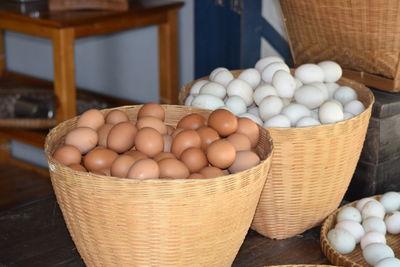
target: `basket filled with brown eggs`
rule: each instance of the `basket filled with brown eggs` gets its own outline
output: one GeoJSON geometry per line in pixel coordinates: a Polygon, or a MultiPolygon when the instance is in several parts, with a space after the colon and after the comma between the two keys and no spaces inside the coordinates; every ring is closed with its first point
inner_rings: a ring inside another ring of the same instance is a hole
{"type": "Polygon", "coordinates": [[[281,239],[291,237],[319,224],[339,206],[349,185],[362,149],[371,113],[374,96],[368,88],[357,82],[342,77],[342,69],[336,62],[326,61],[315,64],[305,64],[291,70],[280,57],[266,57],[259,60],[253,68],[231,71],[223,67],[215,69],[209,76],[198,79],[181,88],[179,96],[180,103],[190,106],[212,110],[224,108],[238,116],[240,120],[252,120],[269,131],[274,141],[274,154],[270,171],[251,228],[267,237],[281,239]]]}
{"type": "Polygon", "coordinates": [[[273,144],[268,131],[254,123],[242,124],[235,115],[226,110],[207,110],[190,107],[148,103],[143,105],[128,106],[103,110],[88,110],[80,116],[64,121],[50,131],[46,139],[45,148],[53,187],[69,231],[76,246],[85,263],[90,266],[187,266],[191,265],[208,266],[231,266],[251,224],[270,167],[273,144]]]}

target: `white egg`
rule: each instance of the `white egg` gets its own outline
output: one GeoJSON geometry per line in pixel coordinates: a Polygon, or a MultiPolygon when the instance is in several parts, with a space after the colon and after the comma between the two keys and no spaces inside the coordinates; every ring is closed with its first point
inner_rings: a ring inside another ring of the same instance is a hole
{"type": "Polygon", "coordinates": [[[336,217],[336,221],[339,222],[345,220],[351,220],[356,222],[361,223],[362,219],[360,211],[356,208],[351,206],[347,206],[347,207],[342,208],[338,213],[336,217]]]}
{"type": "Polygon", "coordinates": [[[197,94],[195,95],[191,94],[187,96],[184,102],[184,105],[187,106],[191,106],[191,104],[194,98],[194,96],[197,96],[197,94]]]}
{"type": "Polygon", "coordinates": [[[385,193],[380,197],[379,201],[383,206],[385,208],[386,212],[392,212],[400,209],[400,195],[398,192],[390,191],[385,193]]]}
{"type": "Polygon", "coordinates": [[[218,83],[214,82],[209,82],[201,87],[200,90],[199,94],[207,94],[216,96],[221,99],[223,99],[226,95],[226,90],[224,86],[218,83]]]}
{"type": "Polygon", "coordinates": [[[341,66],[337,63],[336,62],[327,60],[328,61],[323,61],[317,64],[323,69],[324,75],[324,82],[334,82],[338,81],[341,77],[343,72],[341,66]]]}
{"type": "Polygon", "coordinates": [[[356,116],[355,115],[349,112],[344,112],[343,115],[343,120],[347,120],[352,118],[356,116]]]}
{"type": "Polygon", "coordinates": [[[295,73],[295,77],[300,80],[303,84],[309,84],[315,82],[323,82],[324,80],[324,73],[322,68],[316,64],[313,64],[309,63],[307,64],[303,64],[296,68],[295,73]]]}
{"type": "Polygon", "coordinates": [[[382,219],[384,218],[385,214],[385,209],[381,203],[377,201],[368,201],[364,206],[361,211],[362,218],[365,219],[372,216],[381,218],[382,219]]]}
{"type": "Polygon", "coordinates": [[[268,65],[275,62],[280,62],[284,63],[284,60],[282,58],[274,56],[268,56],[270,57],[265,57],[258,60],[255,65],[255,69],[256,69],[261,73],[267,65],[268,65]]]}
{"type": "Polygon", "coordinates": [[[350,220],[343,220],[339,222],[335,225],[336,230],[337,229],[342,229],[346,230],[352,234],[355,238],[356,243],[359,243],[361,239],[365,233],[364,229],[360,223],[350,220]]]}
{"type": "Polygon", "coordinates": [[[256,116],[253,114],[246,112],[247,113],[240,114],[239,117],[249,118],[250,119],[257,124],[261,126],[263,125],[263,122],[260,117],[256,116]]]}
{"type": "Polygon", "coordinates": [[[295,78],[294,79],[296,83],[296,89],[301,87],[302,85],[303,87],[303,84],[299,79],[295,78]]]}
{"type": "Polygon", "coordinates": [[[311,83],[310,85],[316,87],[321,90],[321,91],[323,95],[323,101],[327,101],[325,100],[329,99],[329,94],[327,86],[324,83],[320,82],[313,82],[315,83],[311,83]]]}
{"type": "Polygon", "coordinates": [[[353,100],[357,100],[357,94],[355,90],[350,87],[346,86],[340,86],[334,93],[332,97],[342,103],[342,105],[344,105],[348,102],[353,100]]]}
{"type": "Polygon", "coordinates": [[[400,267],[400,260],[397,258],[391,257],[387,257],[389,258],[385,258],[377,262],[374,267],[400,267]]]}
{"type": "Polygon", "coordinates": [[[272,84],[276,89],[277,92],[280,97],[288,98],[292,98],[294,94],[294,92],[296,88],[296,83],[292,75],[286,71],[284,70],[279,70],[274,73],[274,74],[272,78],[272,84]]]}
{"type": "Polygon", "coordinates": [[[247,82],[253,89],[257,87],[259,84],[261,80],[261,75],[259,71],[253,68],[249,68],[241,72],[238,78],[243,80],[247,82]]]}
{"type": "Polygon", "coordinates": [[[363,250],[367,245],[368,245],[372,243],[379,243],[386,244],[386,239],[385,235],[379,232],[374,231],[370,231],[370,232],[365,233],[365,235],[361,238],[360,245],[363,250]]]}
{"type": "Polygon", "coordinates": [[[272,86],[268,84],[264,84],[259,86],[254,90],[253,97],[254,101],[258,106],[264,98],[271,95],[278,96],[276,89],[272,86]]]}
{"type": "Polygon", "coordinates": [[[227,91],[227,95],[230,96],[236,95],[241,97],[245,102],[247,106],[250,106],[253,102],[253,90],[250,85],[246,82],[240,79],[233,79],[228,85],[226,89],[227,91]]]}
{"type": "Polygon", "coordinates": [[[334,92],[340,87],[340,85],[336,83],[324,83],[328,90],[328,99],[332,99],[333,97],[334,92]]]}
{"type": "Polygon", "coordinates": [[[317,126],[322,124],[316,119],[310,116],[306,116],[299,119],[296,124],[296,127],[302,127],[317,126]]]}
{"type": "Polygon", "coordinates": [[[341,106],[334,101],[330,100],[322,104],[319,109],[319,119],[322,124],[326,124],[333,123],[343,120],[343,112],[341,106]]]}
{"type": "Polygon", "coordinates": [[[276,71],[281,70],[283,70],[289,73],[290,73],[290,69],[285,63],[279,62],[275,62],[270,64],[265,67],[261,74],[262,79],[267,83],[272,83],[272,78],[276,71]]]}
{"type": "Polygon", "coordinates": [[[354,115],[358,115],[362,113],[365,109],[364,105],[361,101],[357,100],[350,100],[352,101],[348,101],[344,106],[344,111],[347,112],[354,114],[354,115]]]}
{"type": "Polygon", "coordinates": [[[312,115],[311,114],[311,111],[305,106],[301,104],[295,103],[290,103],[290,104],[283,108],[281,112],[281,114],[282,114],[288,117],[291,122],[291,126],[295,126],[298,120],[303,117],[312,115]]]}
{"type": "Polygon", "coordinates": [[[266,96],[261,102],[259,106],[259,110],[260,118],[264,121],[268,120],[271,117],[280,113],[283,107],[283,103],[281,99],[277,96],[266,96]]]}
{"type": "Polygon", "coordinates": [[[234,78],[233,74],[229,71],[225,70],[222,70],[218,72],[213,76],[213,79],[210,79],[211,81],[216,82],[220,84],[221,84],[226,87],[230,81],[232,81],[234,78]]]}
{"type": "Polygon", "coordinates": [[[194,107],[213,110],[220,108],[224,106],[224,104],[223,100],[213,95],[205,94],[202,94],[195,96],[191,104],[194,107]]]}
{"type": "Polygon", "coordinates": [[[303,86],[297,89],[294,93],[294,99],[295,99],[297,103],[305,105],[307,108],[312,109],[319,107],[324,101],[324,96],[320,89],[316,87],[308,85],[303,85],[303,86]]]}
{"type": "Polygon", "coordinates": [[[399,234],[400,232],[400,213],[399,211],[395,211],[393,212],[389,212],[386,216],[384,220],[386,225],[387,231],[388,232],[392,234],[399,234]]]}
{"type": "Polygon", "coordinates": [[[200,90],[202,86],[209,82],[208,80],[200,80],[196,82],[195,82],[190,89],[189,94],[199,94],[200,90]]]}
{"type": "Polygon", "coordinates": [[[238,115],[246,112],[247,111],[247,107],[245,101],[239,96],[234,95],[229,97],[228,97],[225,102],[225,106],[235,115],[238,116],[238,115]]]}
{"type": "Polygon", "coordinates": [[[370,201],[377,201],[376,199],[369,197],[365,197],[367,198],[363,198],[357,201],[356,206],[356,208],[360,211],[361,211],[365,204],[370,201]]]}
{"type": "Polygon", "coordinates": [[[259,117],[260,117],[259,112],[259,108],[256,106],[252,106],[248,108],[247,111],[247,112],[255,115],[259,117]]]}
{"type": "Polygon", "coordinates": [[[386,234],[387,228],[386,230],[386,225],[382,218],[372,216],[362,220],[362,225],[366,233],[369,232],[373,231],[381,233],[384,235],[386,234]]]}
{"type": "Polygon", "coordinates": [[[280,114],[278,114],[268,119],[268,120],[264,122],[263,126],[266,127],[270,127],[285,128],[289,128],[291,127],[291,123],[288,117],[284,115],[280,114]]]}
{"type": "Polygon", "coordinates": [[[335,250],[341,254],[346,254],[350,253],[355,249],[356,243],[354,236],[346,230],[334,228],[329,231],[327,235],[328,241],[329,239],[330,244],[335,250]]]}
{"type": "Polygon", "coordinates": [[[373,265],[377,264],[380,260],[390,257],[394,257],[394,253],[393,251],[388,245],[380,243],[371,243],[362,250],[362,254],[364,258],[367,263],[373,265]]]}
{"type": "Polygon", "coordinates": [[[216,74],[220,72],[221,71],[229,71],[227,68],[223,67],[219,67],[215,69],[210,73],[209,78],[209,80],[213,80],[216,74]]]}

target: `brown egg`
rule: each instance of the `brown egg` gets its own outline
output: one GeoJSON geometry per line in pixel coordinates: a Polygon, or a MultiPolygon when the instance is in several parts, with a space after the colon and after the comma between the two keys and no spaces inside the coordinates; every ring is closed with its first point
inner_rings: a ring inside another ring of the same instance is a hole
{"type": "Polygon", "coordinates": [[[236,151],[233,145],[228,141],[224,139],[220,139],[215,141],[209,145],[206,152],[207,158],[211,165],[212,165],[221,169],[223,169],[227,168],[234,162],[236,154],[236,151]]]}
{"type": "Polygon", "coordinates": [[[156,103],[145,103],[139,110],[137,116],[138,119],[142,117],[147,116],[155,117],[163,121],[165,120],[165,113],[164,108],[160,105],[156,103]]]}
{"type": "Polygon", "coordinates": [[[205,178],[205,176],[199,173],[193,173],[189,175],[188,179],[201,179],[205,178]]]}
{"type": "Polygon", "coordinates": [[[86,168],[80,164],[72,164],[68,166],[70,168],[77,171],[87,172],[86,168]]]}
{"type": "Polygon", "coordinates": [[[251,149],[251,143],[249,139],[246,135],[238,133],[234,133],[229,136],[225,139],[228,141],[234,146],[236,151],[249,150],[251,149]]]}
{"type": "Polygon", "coordinates": [[[109,149],[102,148],[100,149],[96,149],[91,151],[84,157],[83,162],[86,169],[90,171],[100,170],[110,168],[112,163],[118,155],[117,153],[109,149]]]}
{"type": "Polygon", "coordinates": [[[210,143],[211,143],[216,140],[220,139],[220,137],[218,133],[213,129],[209,127],[202,127],[196,130],[200,137],[201,141],[201,148],[205,151],[210,143]]]}
{"type": "Polygon", "coordinates": [[[185,150],[190,147],[195,147],[200,148],[201,146],[201,140],[199,134],[194,130],[184,130],[182,131],[176,135],[172,142],[171,151],[173,153],[178,157],[176,158],[180,158],[181,153],[185,150]]]}
{"type": "Polygon", "coordinates": [[[200,148],[190,147],[182,152],[180,159],[188,168],[191,173],[200,171],[200,170],[208,165],[208,161],[206,156],[202,149],[200,148]]]}
{"type": "Polygon", "coordinates": [[[163,121],[155,117],[148,116],[144,116],[140,118],[139,118],[136,123],[136,126],[139,130],[143,128],[148,127],[155,129],[162,135],[167,134],[167,128],[163,121]]]}
{"type": "Polygon", "coordinates": [[[212,128],[217,131],[220,136],[224,137],[229,135],[233,133],[237,130],[238,124],[238,120],[236,116],[234,114],[227,110],[223,109],[218,109],[213,111],[210,115],[208,119],[208,126],[212,128]]]}
{"type": "Polygon", "coordinates": [[[159,153],[163,151],[164,145],[163,137],[162,136],[158,131],[154,129],[149,127],[146,127],[139,130],[136,135],[136,139],[135,144],[136,150],[137,150],[143,153],[149,157],[153,157],[159,153]]]}
{"type": "Polygon", "coordinates": [[[153,157],[153,159],[157,162],[158,162],[163,159],[169,158],[176,159],[176,156],[173,154],[169,152],[162,152],[153,157]]]}
{"type": "Polygon", "coordinates": [[[111,129],[114,125],[112,124],[107,123],[103,125],[97,130],[98,136],[98,143],[100,146],[107,147],[107,138],[109,133],[111,129]]]}
{"type": "Polygon", "coordinates": [[[201,115],[196,113],[192,113],[185,116],[178,122],[177,127],[178,128],[190,129],[195,130],[206,125],[206,119],[202,116],[201,115]]]}
{"type": "Polygon", "coordinates": [[[212,178],[222,176],[224,176],[224,174],[222,170],[216,167],[210,166],[208,166],[204,168],[198,172],[206,178],[212,178]]]}
{"type": "Polygon", "coordinates": [[[76,127],[88,127],[93,129],[96,130],[105,123],[104,115],[98,110],[94,109],[90,109],[81,114],[78,119],[77,122],[76,127]]]}
{"type": "Polygon", "coordinates": [[[173,139],[171,135],[165,134],[164,136],[163,134],[164,146],[163,151],[166,152],[171,152],[171,148],[173,139]]]}
{"type": "Polygon", "coordinates": [[[76,147],[69,145],[65,145],[56,149],[54,153],[53,154],[54,159],[65,165],[78,164],[80,164],[82,156],[81,157],[81,153],[76,147]]]}
{"type": "Polygon", "coordinates": [[[65,144],[74,146],[80,150],[81,154],[84,154],[91,150],[97,145],[98,141],[98,135],[96,131],[91,128],[87,127],[78,127],[73,129],[69,132],[68,133],[65,138],[65,144]]]}
{"type": "Polygon", "coordinates": [[[112,163],[111,168],[110,166],[111,175],[117,177],[123,178],[127,177],[128,172],[131,167],[136,161],[137,160],[133,157],[126,154],[122,154],[124,155],[119,155],[112,163]]]}
{"type": "Polygon", "coordinates": [[[128,171],[127,178],[140,179],[155,179],[159,178],[160,172],[159,165],[153,160],[148,158],[146,159],[141,159],[135,162],[128,171]]]}
{"type": "Polygon", "coordinates": [[[167,129],[167,133],[168,135],[172,135],[172,134],[175,130],[175,128],[174,127],[170,125],[166,125],[167,129]]]}
{"type": "Polygon", "coordinates": [[[108,135],[107,142],[107,147],[119,153],[122,153],[132,148],[135,143],[135,136],[138,130],[134,124],[130,122],[121,122],[119,123],[114,125],[110,131],[108,135]]]}
{"type": "Polygon", "coordinates": [[[141,152],[136,150],[130,150],[126,152],[123,154],[128,155],[132,157],[136,160],[142,159],[144,158],[148,158],[148,156],[141,152]]]}
{"type": "Polygon", "coordinates": [[[230,173],[235,173],[246,170],[259,164],[260,160],[259,156],[255,153],[251,151],[247,150],[248,151],[239,151],[237,152],[235,161],[233,163],[228,169],[230,173]]]}
{"type": "Polygon", "coordinates": [[[177,134],[178,134],[184,130],[186,129],[180,128],[176,128],[172,134],[171,133],[172,138],[175,138],[177,134]]]}
{"type": "Polygon", "coordinates": [[[116,109],[113,110],[112,110],[106,115],[105,119],[105,123],[112,124],[116,124],[121,122],[125,122],[129,121],[129,117],[128,116],[124,111],[116,109]]]}
{"type": "Polygon", "coordinates": [[[172,179],[179,178],[187,178],[190,174],[190,173],[186,165],[180,161],[176,159],[167,158],[167,159],[160,160],[158,163],[160,170],[160,178],[174,178],[172,179]]]}
{"type": "Polygon", "coordinates": [[[238,127],[236,132],[239,133],[246,135],[249,139],[251,143],[251,146],[254,147],[257,145],[259,137],[259,129],[258,125],[248,118],[238,118],[238,127]]]}

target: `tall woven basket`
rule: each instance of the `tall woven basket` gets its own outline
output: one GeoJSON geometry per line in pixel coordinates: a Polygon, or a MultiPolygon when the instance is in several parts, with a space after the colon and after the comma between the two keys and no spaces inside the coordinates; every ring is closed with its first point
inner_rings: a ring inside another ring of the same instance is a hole
{"type": "MultiPolygon", "coordinates": [[[[45,149],[48,160],[52,184],[69,231],[76,246],[86,265],[95,266],[231,266],[251,224],[270,166],[273,147],[271,138],[267,130],[260,128],[261,136],[256,150],[262,160],[260,164],[250,169],[235,174],[209,179],[155,179],[143,180],[118,178],[75,171],[55,161],[52,156],[53,151],[62,143],[66,132],[75,126],[78,116],[60,124],[51,131],[46,138],[45,149]]],[[[181,106],[163,105],[166,112],[166,123],[175,126],[178,120],[189,113],[196,112],[208,117],[210,111],[181,106]]],[[[125,111],[133,121],[140,106],[127,106],[118,108],[125,111]]],[[[102,111],[107,113],[110,109],[102,111]]]]}
{"type": "Polygon", "coordinates": [[[344,69],[344,76],[359,81],[368,86],[391,92],[400,92],[400,1],[394,0],[280,0],[284,20],[295,65],[313,62],[317,63],[324,60],[333,60],[339,63],[344,69]]]}
{"type": "MultiPolygon", "coordinates": [[[[251,228],[263,235],[271,238],[282,239],[291,237],[315,226],[320,224],[326,217],[338,207],[349,185],[362,149],[371,113],[374,96],[368,88],[359,83],[343,77],[338,83],[349,86],[356,90],[360,101],[365,105],[366,109],[363,113],[351,119],[337,123],[303,128],[267,128],[274,140],[274,151],[271,168],[259,202],[251,228]]],[[[191,87],[197,80],[182,87],[179,96],[179,101],[183,103],[191,87]]],[[[236,78],[241,71],[231,71],[236,78]]]]}

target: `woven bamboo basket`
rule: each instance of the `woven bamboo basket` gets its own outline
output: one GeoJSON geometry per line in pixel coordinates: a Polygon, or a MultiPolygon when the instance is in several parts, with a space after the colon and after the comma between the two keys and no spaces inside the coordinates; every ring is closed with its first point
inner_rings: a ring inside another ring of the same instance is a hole
{"type": "Polygon", "coordinates": [[[344,76],[358,81],[368,86],[391,92],[400,92],[400,0],[295,0],[280,0],[281,7],[294,63],[297,66],[304,63],[317,62],[325,60],[333,60],[339,63],[344,69],[344,76]]]}
{"type": "MultiPolygon", "coordinates": [[[[266,237],[280,239],[288,238],[305,231],[319,224],[332,212],[339,206],[349,185],[362,149],[374,100],[372,92],[364,85],[343,77],[338,83],[349,86],[356,90],[360,101],[366,106],[366,110],[352,119],[333,124],[329,124],[311,127],[297,128],[267,128],[274,141],[274,155],[272,159],[272,164],[251,228],[266,237]]],[[[179,102],[183,103],[192,86],[198,79],[180,89],[179,102]]],[[[231,71],[236,78],[241,70],[231,71]]],[[[207,79],[207,76],[200,79],[207,79]]]]}
{"type": "MultiPolygon", "coordinates": [[[[53,159],[52,153],[63,141],[65,134],[75,126],[78,116],[60,124],[48,134],[45,144],[45,150],[48,160],[52,184],[69,231],[76,246],[85,263],[90,266],[231,266],[249,228],[269,170],[273,145],[268,131],[260,127],[260,138],[257,151],[262,160],[259,165],[239,173],[208,179],[151,179],[147,180],[125,179],[75,171],[62,165],[53,159]]],[[[181,117],[193,112],[208,116],[211,111],[181,106],[163,105],[166,112],[166,123],[175,126],[181,117]]],[[[141,105],[120,107],[119,109],[125,111],[133,121],[141,105]]],[[[108,108],[104,113],[110,112],[108,108]]]]}
{"type": "MultiPolygon", "coordinates": [[[[361,267],[370,266],[364,259],[362,255],[362,250],[359,244],[357,244],[356,249],[352,252],[348,254],[344,255],[337,252],[330,244],[327,238],[327,233],[335,226],[336,222],[336,216],[339,211],[345,207],[350,206],[356,206],[357,200],[338,209],[334,212],[325,220],[321,229],[320,239],[321,247],[324,253],[330,262],[337,265],[347,267],[361,267]]],[[[398,235],[394,235],[387,233],[385,237],[386,237],[387,245],[391,247],[396,255],[399,255],[400,251],[400,238],[398,235]]],[[[377,195],[372,198],[379,199],[380,195],[377,195]]]]}

